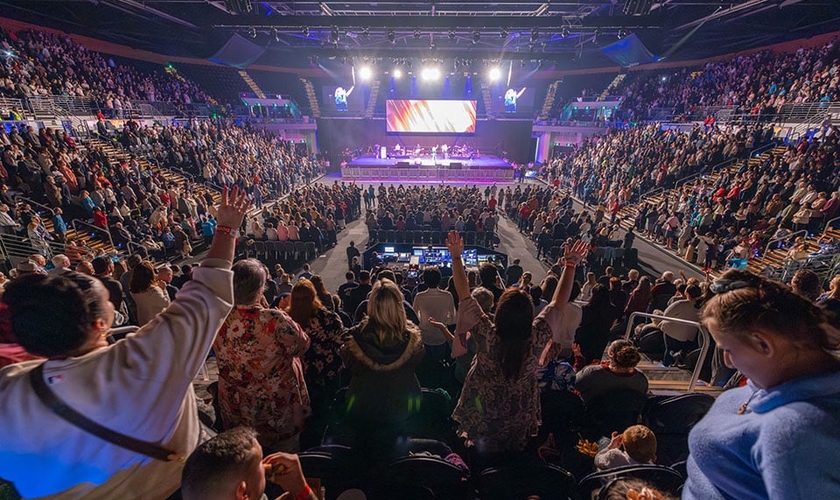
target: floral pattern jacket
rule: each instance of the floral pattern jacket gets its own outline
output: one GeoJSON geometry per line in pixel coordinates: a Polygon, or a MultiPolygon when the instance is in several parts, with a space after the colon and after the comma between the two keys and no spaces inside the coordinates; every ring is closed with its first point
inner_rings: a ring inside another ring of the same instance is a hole
{"type": "Polygon", "coordinates": [[[297,357],[304,355],[310,345],[310,339],[299,326],[285,312],[275,309],[266,309],[259,306],[237,306],[227,317],[213,344],[219,368],[219,401],[224,428],[247,425],[257,429],[262,446],[272,449],[280,442],[288,439],[299,433],[309,409],[309,398],[300,361],[297,357]]]}

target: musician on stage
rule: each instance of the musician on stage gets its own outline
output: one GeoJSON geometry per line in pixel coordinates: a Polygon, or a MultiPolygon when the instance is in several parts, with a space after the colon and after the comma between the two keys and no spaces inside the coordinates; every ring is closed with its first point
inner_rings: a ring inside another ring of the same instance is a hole
{"type": "Polygon", "coordinates": [[[431,154],[433,163],[436,162],[436,157],[437,153],[438,145],[436,145],[432,147],[432,149],[431,154]]]}
{"type": "Polygon", "coordinates": [[[445,142],[441,147],[442,152],[445,160],[448,160],[448,150],[449,148],[447,144],[445,142]]]}

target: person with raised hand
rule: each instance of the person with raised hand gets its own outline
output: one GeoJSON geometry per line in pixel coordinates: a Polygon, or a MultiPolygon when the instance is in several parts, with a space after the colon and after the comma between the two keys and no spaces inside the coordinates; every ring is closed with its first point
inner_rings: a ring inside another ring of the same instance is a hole
{"type": "Polygon", "coordinates": [[[468,331],[476,345],[477,351],[452,418],[458,423],[458,433],[479,456],[508,451],[524,451],[530,437],[535,435],[541,419],[536,371],[542,348],[563,323],[562,306],[567,302],[572,289],[575,269],[588,253],[588,245],[579,241],[567,247],[563,257],[559,262],[563,268],[559,283],[549,305],[534,319],[531,298],[519,288],[510,288],[503,293],[498,302],[493,321],[484,313],[475,299],[471,296],[462,258],[464,243],[459,233],[452,231],[447,235],[446,244],[451,256],[454,282],[460,304],[455,336],[464,339],[468,331]]]}
{"type": "Polygon", "coordinates": [[[30,275],[7,285],[0,307],[11,336],[30,353],[48,359],[19,363],[0,370],[0,392],[9,403],[0,406],[0,476],[13,484],[23,498],[100,499],[135,499],[166,498],[179,488],[183,459],[196,448],[201,432],[192,382],[207,356],[214,337],[233,306],[232,265],[236,234],[250,205],[244,193],[235,187],[230,194],[224,189],[217,213],[218,226],[210,250],[171,304],[137,332],[109,346],[107,340],[114,317],[114,307],[104,286],[94,278],[75,273],[58,276],[30,275]]]}

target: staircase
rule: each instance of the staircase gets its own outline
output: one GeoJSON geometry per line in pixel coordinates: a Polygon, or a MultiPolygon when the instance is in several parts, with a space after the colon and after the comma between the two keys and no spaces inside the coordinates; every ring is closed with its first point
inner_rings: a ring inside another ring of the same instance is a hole
{"type": "MultiPolygon", "coordinates": [[[[167,184],[175,184],[181,188],[188,182],[193,181],[192,175],[186,172],[178,172],[160,167],[151,163],[143,156],[137,155],[137,159],[142,169],[150,170],[156,174],[162,177],[167,184]]],[[[108,157],[120,161],[128,161],[132,154],[124,150],[119,144],[111,142],[107,142],[97,139],[92,139],[87,142],[92,147],[101,147],[108,157]]],[[[209,192],[213,198],[215,204],[221,201],[221,194],[218,189],[213,189],[207,185],[194,182],[193,183],[195,196],[203,196],[205,192],[209,192]]]]}
{"type": "Polygon", "coordinates": [[[604,101],[609,94],[612,89],[617,87],[624,79],[627,75],[624,73],[619,73],[614,79],[605,89],[599,97],[598,101],[604,101]]]}
{"type": "Polygon", "coordinates": [[[264,93],[256,83],[245,70],[241,70],[237,72],[243,80],[257,97],[261,99],[265,99],[266,97],[264,93]]]}
{"type": "Polygon", "coordinates": [[[365,118],[372,118],[374,114],[376,106],[379,91],[381,83],[378,79],[372,82],[371,87],[369,98],[367,104],[364,115],[365,118]]]}
{"type": "Polygon", "coordinates": [[[307,97],[310,107],[313,118],[320,118],[321,114],[320,109],[317,98],[317,94],[311,81],[304,78],[300,78],[300,80],[304,86],[307,97]]]}
{"type": "MultiPolygon", "coordinates": [[[[646,203],[658,205],[666,199],[676,197],[684,184],[700,175],[696,174],[680,180],[675,188],[667,190],[659,188],[642,194],[641,198],[646,203]]],[[[748,269],[756,274],[760,274],[763,268],[768,265],[777,265],[784,260],[787,250],[772,250],[760,259],[750,259],[748,263],[748,269]]],[[[727,170],[732,177],[741,166],[741,162],[731,158],[719,166],[713,167],[713,172],[708,175],[707,182],[713,185],[727,170]]],[[[638,215],[641,203],[623,206],[619,211],[618,218],[621,227],[626,230],[633,226],[638,215]]],[[[758,156],[752,155],[748,160],[751,167],[764,161],[770,155],[782,155],[788,147],[782,145],[773,147],[758,156]]],[[[711,272],[713,277],[719,273],[711,272]]],[[[673,252],[670,248],[666,251],[673,252]]],[[[679,259],[683,257],[678,254],[679,259]]]]}
{"type": "Polygon", "coordinates": [[[551,84],[549,85],[545,99],[543,105],[539,114],[539,119],[544,120],[548,118],[553,107],[557,90],[561,82],[560,80],[556,80],[551,84]]]}

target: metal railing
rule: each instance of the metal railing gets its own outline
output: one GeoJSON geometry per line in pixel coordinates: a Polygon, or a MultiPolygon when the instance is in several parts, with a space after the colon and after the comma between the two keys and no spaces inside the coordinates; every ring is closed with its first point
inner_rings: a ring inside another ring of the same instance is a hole
{"type": "Polygon", "coordinates": [[[55,213],[53,208],[20,195],[14,197],[14,200],[17,205],[24,204],[28,204],[36,207],[48,213],[51,218],[55,213]]]}
{"type": "Polygon", "coordinates": [[[75,232],[80,233],[79,227],[82,227],[86,231],[94,231],[100,234],[104,233],[107,237],[108,241],[110,244],[112,251],[116,249],[116,247],[114,244],[110,230],[106,228],[99,227],[87,222],[80,219],[74,219],[70,222],[75,232]]]}
{"type": "Polygon", "coordinates": [[[840,217],[836,217],[831,219],[826,222],[822,233],[821,236],[824,236],[831,228],[831,224],[835,222],[840,221],[840,217]]]}
{"type": "Polygon", "coordinates": [[[797,231],[788,235],[776,238],[769,240],[762,254],[760,261],[763,263],[770,250],[771,245],[777,243],[795,238],[798,236],[803,235],[807,236],[808,231],[804,229],[803,230],[797,231]]]}
{"type": "MultiPolygon", "coordinates": [[[[624,336],[625,340],[629,340],[635,324],[634,318],[660,319],[663,322],[668,322],[692,326],[696,327],[702,340],[700,347],[700,353],[691,375],[687,391],[690,393],[694,391],[701,372],[705,364],[705,361],[710,349],[711,341],[710,335],[703,325],[699,322],[678,318],[672,318],[659,314],[655,314],[638,312],[634,312],[629,315],[626,331],[624,336]]],[[[663,339],[666,333],[662,331],[663,339]]]]}

